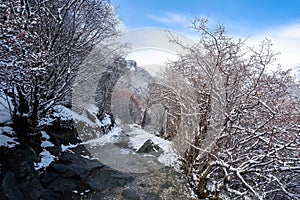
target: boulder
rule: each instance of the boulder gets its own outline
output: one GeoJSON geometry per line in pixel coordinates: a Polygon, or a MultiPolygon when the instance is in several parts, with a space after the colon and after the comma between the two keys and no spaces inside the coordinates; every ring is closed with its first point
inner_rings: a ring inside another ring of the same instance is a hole
{"type": "Polygon", "coordinates": [[[162,152],[162,150],[158,145],[154,144],[152,140],[150,139],[149,139],[135,152],[140,153],[146,153],[161,154],[162,152]]]}
{"type": "Polygon", "coordinates": [[[129,189],[125,189],[122,193],[122,196],[127,200],[140,200],[140,198],[136,192],[133,192],[135,191],[129,189]]]}
{"type": "Polygon", "coordinates": [[[21,200],[25,199],[22,193],[18,187],[16,183],[16,181],[15,177],[13,173],[9,171],[7,171],[4,176],[4,178],[2,182],[0,191],[1,199],[10,200],[21,200]]]}
{"type": "Polygon", "coordinates": [[[45,188],[45,193],[41,196],[45,199],[59,199],[63,197],[72,196],[75,200],[82,195],[87,192],[85,191],[102,193],[103,191],[110,190],[117,187],[122,187],[129,183],[135,179],[130,175],[125,173],[122,173],[107,166],[96,160],[91,160],[83,157],[77,154],[72,154],[64,151],[58,161],[49,166],[45,172],[41,176],[41,181],[45,188]]]}
{"type": "Polygon", "coordinates": [[[31,147],[28,146],[26,147],[10,149],[2,149],[1,153],[3,158],[1,166],[1,172],[3,175],[0,192],[0,199],[17,199],[34,200],[38,199],[43,191],[43,188],[39,180],[38,174],[34,171],[33,162],[37,160],[37,155],[31,147]]]}

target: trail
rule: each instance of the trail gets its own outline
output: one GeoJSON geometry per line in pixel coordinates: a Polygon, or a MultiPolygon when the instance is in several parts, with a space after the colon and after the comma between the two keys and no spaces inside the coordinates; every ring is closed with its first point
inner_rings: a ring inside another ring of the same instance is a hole
{"type": "Polygon", "coordinates": [[[138,126],[134,125],[124,125],[126,126],[118,127],[114,128],[111,132],[96,139],[91,140],[81,143],[88,150],[89,154],[103,163],[115,169],[123,172],[138,173],[144,173],[153,171],[157,170],[166,166],[178,167],[178,157],[175,150],[173,149],[172,142],[165,140],[154,135],[148,133],[142,129],[138,126]],[[154,144],[158,145],[162,150],[162,152],[144,153],[135,153],[148,139],[152,140],[154,144]]]}

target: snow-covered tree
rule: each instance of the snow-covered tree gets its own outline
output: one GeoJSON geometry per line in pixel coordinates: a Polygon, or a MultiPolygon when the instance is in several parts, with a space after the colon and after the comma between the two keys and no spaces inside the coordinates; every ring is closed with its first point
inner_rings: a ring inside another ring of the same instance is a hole
{"type": "Polygon", "coordinates": [[[13,103],[11,110],[16,131],[18,134],[33,132],[40,126],[39,121],[43,118],[48,116],[54,105],[67,103],[71,88],[79,66],[96,45],[102,44],[105,45],[105,41],[111,40],[117,37],[120,33],[117,28],[118,22],[114,9],[109,0],[47,0],[43,1],[37,0],[4,0],[0,2],[0,76],[1,94],[11,98],[13,103]]]}
{"type": "Polygon", "coordinates": [[[299,88],[299,84],[289,72],[278,69],[272,71],[266,69],[274,63],[276,55],[271,48],[271,41],[266,39],[256,48],[248,48],[242,39],[237,40],[226,36],[222,25],[212,30],[207,25],[207,20],[195,19],[192,26],[201,36],[199,42],[193,46],[184,46],[175,37],[170,40],[183,47],[188,53],[175,62],[171,64],[172,69],[186,78],[187,84],[192,88],[193,92],[178,91],[179,95],[187,97],[181,99],[182,115],[187,117],[182,123],[181,134],[185,131],[189,131],[188,135],[192,136],[185,154],[182,168],[190,178],[192,187],[199,198],[220,199],[300,199],[300,193],[300,105],[299,98],[293,89],[299,88]]]}

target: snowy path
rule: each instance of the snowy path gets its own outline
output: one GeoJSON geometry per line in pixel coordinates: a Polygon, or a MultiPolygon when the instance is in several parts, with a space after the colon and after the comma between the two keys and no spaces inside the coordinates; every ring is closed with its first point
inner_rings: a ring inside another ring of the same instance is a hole
{"type": "Polygon", "coordinates": [[[87,141],[82,143],[84,146],[94,158],[96,158],[103,163],[117,170],[125,172],[139,173],[143,173],[157,170],[165,166],[171,166],[176,167],[177,163],[178,157],[172,146],[172,143],[163,139],[148,133],[142,129],[137,126],[133,125],[127,125],[120,128],[114,128],[111,132],[96,139],[87,141]],[[158,145],[163,151],[160,155],[156,155],[143,153],[136,153],[136,150],[140,148],[148,139],[152,139],[153,143],[158,145]]]}

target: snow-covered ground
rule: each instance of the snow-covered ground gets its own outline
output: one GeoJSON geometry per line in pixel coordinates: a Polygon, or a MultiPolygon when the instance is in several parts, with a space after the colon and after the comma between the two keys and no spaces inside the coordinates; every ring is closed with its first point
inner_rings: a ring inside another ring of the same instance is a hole
{"type": "Polygon", "coordinates": [[[176,152],[175,148],[173,148],[173,144],[171,141],[165,140],[161,138],[147,132],[142,129],[138,126],[134,125],[130,125],[131,131],[127,133],[129,135],[130,141],[129,143],[132,148],[137,150],[138,149],[149,139],[151,139],[155,145],[158,145],[163,151],[163,153],[158,157],[158,161],[168,166],[172,166],[177,167],[179,157],[177,153],[176,152]]]}
{"type": "Polygon", "coordinates": [[[13,130],[12,127],[8,126],[8,125],[12,123],[10,111],[10,108],[12,108],[12,105],[10,99],[6,98],[5,97],[5,96],[0,94],[0,125],[3,125],[1,126],[0,127],[0,147],[3,146],[3,147],[12,148],[19,144],[20,143],[16,141],[17,139],[13,130]]]}
{"type": "MultiPolygon", "coordinates": [[[[122,124],[114,127],[106,134],[95,133],[93,138],[87,140],[83,140],[82,143],[76,145],[84,145],[89,150],[91,155],[108,165],[115,166],[120,170],[126,168],[131,168],[135,172],[140,170],[132,168],[139,168],[139,165],[135,165],[129,166],[128,163],[135,163],[140,162],[143,166],[144,160],[147,162],[147,158],[139,160],[142,157],[147,157],[151,160],[155,159],[162,165],[153,167],[171,166],[179,170],[178,156],[172,142],[163,139],[147,132],[137,125],[132,124],[128,125],[122,125],[122,124]],[[140,154],[135,152],[149,139],[151,139],[154,144],[159,146],[162,150],[162,153],[157,158],[152,154],[140,154]],[[136,159],[140,161],[133,161],[133,159],[136,159]],[[124,168],[121,167],[123,161],[124,168]],[[122,143],[122,146],[118,145],[122,143]]],[[[73,111],[66,108],[59,108],[62,112],[56,116],[64,115],[65,116],[73,116],[73,120],[84,122],[90,126],[95,128],[107,125],[110,121],[108,117],[101,121],[97,120],[91,120],[91,116],[85,115],[87,114],[79,115],[73,111]]],[[[89,105],[88,113],[96,118],[97,108],[89,105]]],[[[77,146],[75,145],[62,145],[62,151],[73,151],[71,150],[77,146]]],[[[85,134],[91,134],[83,130],[79,134],[83,139],[85,134]]]]}
{"type": "Polygon", "coordinates": [[[18,139],[15,136],[15,134],[12,128],[8,126],[3,126],[5,127],[0,127],[0,147],[3,146],[8,148],[12,148],[19,144],[19,142],[15,141],[18,139]]]}
{"type": "Polygon", "coordinates": [[[4,95],[0,93],[0,124],[10,124],[11,122],[11,118],[10,109],[14,108],[12,106],[11,100],[7,97],[6,99],[5,95],[4,95]]]}
{"type": "Polygon", "coordinates": [[[47,168],[56,158],[57,157],[53,155],[45,148],[48,147],[52,147],[55,145],[50,141],[50,137],[45,131],[41,131],[42,137],[42,141],[41,146],[43,149],[41,153],[39,154],[41,159],[40,162],[34,164],[35,170],[38,170],[43,168],[47,168]]]}
{"type": "MultiPolygon", "coordinates": [[[[171,141],[168,141],[149,133],[145,131],[138,126],[131,124],[133,125],[120,126],[114,127],[109,133],[97,138],[83,142],[77,145],[84,145],[90,152],[93,157],[110,166],[118,170],[124,171],[135,172],[145,172],[149,169],[150,170],[155,170],[161,167],[165,166],[169,166],[173,167],[178,170],[179,168],[179,163],[178,161],[179,157],[175,150],[171,141]],[[162,153],[157,157],[152,154],[141,153],[136,153],[136,149],[137,151],[150,138],[154,144],[159,146],[162,149],[162,153]],[[148,169],[144,168],[147,164],[148,169]],[[118,144],[124,144],[121,146],[118,144]],[[156,163],[159,162],[160,164],[156,163]]],[[[61,147],[65,150],[71,150],[76,147],[76,145],[64,146],[61,147]]]]}
{"type": "MultiPolygon", "coordinates": [[[[178,156],[170,141],[165,140],[147,132],[138,126],[133,124],[131,125],[121,125],[113,127],[111,131],[104,135],[97,131],[93,138],[86,140],[79,144],[61,145],[62,151],[71,151],[79,145],[84,145],[89,150],[91,150],[90,154],[94,157],[90,159],[98,159],[109,165],[110,160],[114,161],[115,165],[124,164],[124,169],[129,166],[133,168],[140,166],[131,163],[139,163],[143,165],[151,165],[150,162],[157,166],[153,167],[153,169],[163,166],[172,166],[178,168],[178,156]],[[157,145],[162,149],[162,153],[157,157],[151,154],[140,154],[135,152],[149,139],[151,139],[155,145],[157,145]],[[117,145],[122,143],[123,146],[117,145]],[[161,164],[157,164],[158,161],[161,164]]],[[[62,106],[56,106],[55,109],[54,117],[64,120],[75,120],[84,124],[88,124],[93,129],[101,129],[101,126],[105,126],[111,122],[108,116],[101,121],[98,120],[96,116],[97,110],[95,106],[91,106],[87,113],[80,115],[73,111],[62,106]]],[[[57,158],[47,150],[47,147],[51,147],[55,145],[50,140],[50,136],[44,131],[42,131],[42,141],[41,146],[43,150],[40,154],[40,162],[35,163],[35,169],[39,170],[47,167],[57,158]]],[[[0,126],[0,146],[12,148],[19,144],[12,127],[5,125],[0,126]]],[[[11,117],[8,109],[8,105],[6,100],[0,97],[0,124],[11,124],[11,117]]],[[[43,122],[47,121],[51,122],[51,119],[47,119],[43,122]]],[[[90,134],[87,132],[83,132],[80,134],[90,134]]],[[[147,166],[147,167],[152,169],[151,166],[147,166]]],[[[137,171],[133,170],[134,172],[138,172],[138,168],[137,171]]]]}

